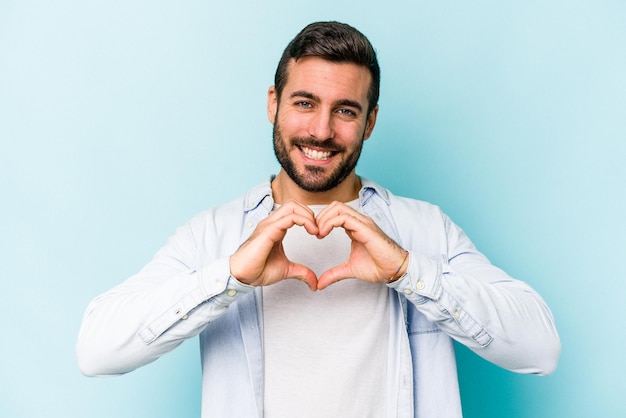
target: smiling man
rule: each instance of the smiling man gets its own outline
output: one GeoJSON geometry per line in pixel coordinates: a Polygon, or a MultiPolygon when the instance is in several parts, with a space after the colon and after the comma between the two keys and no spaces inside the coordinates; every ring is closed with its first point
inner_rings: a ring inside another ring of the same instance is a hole
{"type": "Polygon", "coordinates": [[[269,88],[268,114],[274,125],[274,146],[277,157],[283,169],[275,179],[276,188],[286,187],[288,181],[296,193],[300,190],[317,193],[309,198],[322,202],[335,201],[328,192],[337,193],[339,188],[355,197],[358,192],[358,180],[354,171],[362,149],[363,141],[369,138],[374,127],[378,108],[368,109],[368,90],[373,80],[368,68],[351,63],[335,63],[316,57],[304,57],[288,64],[288,80],[279,93],[276,87],[269,88]]]}
{"type": "Polygon", "coordinates": [[[276,70],[275,85],[269,88],[267,112],[273,128],[274,149],[282,170],[235,201],[203,212],[184,225],[139,273],[97,298],[88,306],[78,340],[78,362],[85,375],[121,375],[156,359],[189,338],[200,335],[203,376],[203,417],[461,417],[461,411],[453,345],[454,339],[498,366],[521,373],[547,374],[555,370],[561,347],[549,308],[531,287],[490,264],[461,230],[437,207],[422,201],[399,197],[373,182],[358,176],[354,171],[365,141],[371,136],[377,119],[380,72],[375,52],[366,37],[350,26],[333,21],[309,24],[287,46],[276,70]]]}

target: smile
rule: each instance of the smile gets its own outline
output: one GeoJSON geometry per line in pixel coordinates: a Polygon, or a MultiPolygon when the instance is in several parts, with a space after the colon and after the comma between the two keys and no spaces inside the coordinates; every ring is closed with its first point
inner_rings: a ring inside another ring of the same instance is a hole
{"type": "Polygon", "coordinates": [[[307,147],[301,146],[300,149],[307,158],[314,160],[323,161],[328,159],[332,156],[333,152],[329,151],[320,151],[311,149],[307,147]]]}

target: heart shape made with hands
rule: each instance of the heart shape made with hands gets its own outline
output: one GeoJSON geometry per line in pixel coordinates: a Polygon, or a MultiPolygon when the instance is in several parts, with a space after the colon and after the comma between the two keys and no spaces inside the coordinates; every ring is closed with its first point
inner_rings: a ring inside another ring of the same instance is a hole
{"type": "Polygon", "coordinates": [[[310,208],[296,201],[291,201],[282,205],[258,224],[256,229],[230,258],[231,275],[246,284],[257,286],[270,285],[289,278],[299,279],[307,284],[312,291],[321,290],[338,281],[348,278],[354,278],[373,283],[382,283],[399,274],[408,254],[381,230],[372,219],[343,203],[333,202],[326,207],[316,216],[310,208]],[[301,226],[309,234],[323,240],[336,228],[342,228],[351,240],[350,255],[345,262],[329,269],[318,277],[309,267],[290,261],[285,253],[282,242],[288,230],[296,225],[301,226]]]}

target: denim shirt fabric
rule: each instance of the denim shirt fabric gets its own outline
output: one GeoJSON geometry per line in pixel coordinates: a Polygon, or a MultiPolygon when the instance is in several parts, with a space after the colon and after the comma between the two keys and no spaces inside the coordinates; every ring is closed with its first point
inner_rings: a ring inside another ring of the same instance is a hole
{"type": "MultiPolygon", "coordinates": [[[[373,219],[382,230],[410,253],[408,271],[402,279],[388,285],[391,302],[387,391],[388,417],[453,418],[462,416],[453,343],[456,339],[487,360],[507,369],[522,373],[548,374],[554,370],[560,353],[560,344],[551,313],[539,295],[525,283],[514,279],[489,263],[457,226],[434,205],[397,196],[367,179],[363,179],[359,199],[361,212],[373,219]]],[[[199,334],[203,375],[202,417],[263,417],[263,338],[262,299],[260,289],[242,284],[230,275],[229,258],[273,209],[270,179],[252,189],[243,197],[199,214],[177,232],[141,272],[94,300],[87,308],[79,336],[77,351],[81,370],[88,375],[111,375],[125,373],[150,362],[179,345],[184,340],[199,334]]],[[[358,402],[358,387],[355,392],[346,402],[358,402]]]]}

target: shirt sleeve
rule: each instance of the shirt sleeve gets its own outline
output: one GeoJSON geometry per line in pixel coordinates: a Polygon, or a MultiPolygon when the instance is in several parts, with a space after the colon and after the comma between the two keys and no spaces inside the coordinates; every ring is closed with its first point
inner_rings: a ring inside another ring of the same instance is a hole
{"type": "Polygon", "coordinates": [[[512,278],[489,262],[487,258],[476,249],[464,232],[444,215],[447,247],[447,254],[440,259],[434,259],[410,250],[409,267],[405,277],[389,285],[401,294],[432,322],[437,324],[440,329],[484,358],[504,368],[521,373],[549,374],[556,368],[561,348],[552,313],[542,298],[528,284],[512,278]]]}
{"type": "Polygon", "coordinates": [[[80,370],[87,376],[123,374],[151,362],[180,345],[183,341],[200,333],[208,323],[222,315],[235,300],[251,292],[253,287],[241,283],[230,275],[229,257],[224,257],[205,261],[199,256],[190,225],[186,225],[177,232],[142,271],[109,291],[95,298],[87,307],[80,330],[77,345],[77,355],[80,370]]]}

